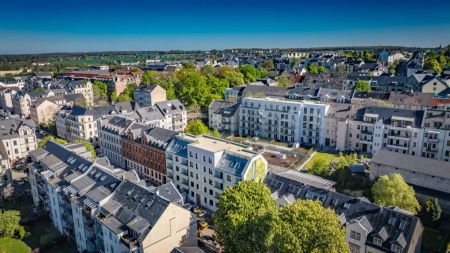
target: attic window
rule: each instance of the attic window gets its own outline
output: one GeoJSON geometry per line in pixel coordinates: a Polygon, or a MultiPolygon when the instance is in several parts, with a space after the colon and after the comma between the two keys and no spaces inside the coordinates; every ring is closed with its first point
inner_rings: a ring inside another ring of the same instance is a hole
{"type": "Polygon", "coordinates": [[[376,237],[373,238],[373,243],[378,246],[382,246],[383,241],[380,239],[376,237]]]}
{"type": "Polygon", "coordinates": [[[405,227],[406,225],[406,222],[404,221],[400,221],[399,227],[402,231],[405,227]]]}
{"type": "Polygon", "coordinates": [[[348,202],[344,203],[344,206],[343,207],[347,209],[350,207],[350,203],[348,202]]]}
{"type": "Polygon", "coordinates": [[[393,225],[395,223],[396,219],[395,217],[391,216],[388,221],[388,224],[393,225]]]}

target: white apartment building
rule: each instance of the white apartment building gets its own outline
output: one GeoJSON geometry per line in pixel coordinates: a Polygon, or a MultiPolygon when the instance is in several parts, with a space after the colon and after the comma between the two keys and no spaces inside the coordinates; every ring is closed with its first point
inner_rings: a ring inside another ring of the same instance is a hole
{"type": "Polygon", "coordinates": [[[297,143],[309,145],[325,145],[325,116],[329,108],[328,104],[310,101],[300,101],[272,98],[264,98],[244,97],[241,102],[239,114],[239,134],[245,136],[255,136],[270,140],[274,140],[291,143],[297,143]]]}
{"type": "Polygon", "coordinates": [[[3,143],[0,145],[1,153],[5,154],[9,160],[10,164],[13,164],[20,159],[26,158],[29,152],[35,150],[37,146],[37,142],[35,132],[35,124],[31,120],[11,119],[0,119],[0,141],[3,143]]]}
{"type": "Polygon", "coordinates": [[[233,134],[239,134],[239,104],[236,102],[215,100],[208,106],[208,125],[210,129],[216,129],[221,132],[228,135],[233,134]]]}
{"type": "Polygon", "coordinates": [[[138,176],[135,171],[126,171],[112,167],[104,158],[97,159],[93,162],[85,158],[85,149],[80,148],[78,144],[59,145],[49,140],[43,148],[35,151],[32,155],[33,163],[29,165],[30,172],[29,177],[32,195],[37,197],[38,202],[43,201],[54,225],[60,233],[72,238],[76,243],[78,252],[131,253],[169,252],[174,248],[183,245],[193,246],[196,241],[196,223],[195,214],[180,206],[183,200],[173,184],[169,183],[156,188],[148,186],[138,176]]]}
{"type": "Polygon", "coordinates": [[[123,116],[103,116],[98,121],[98,143],[101,149],[101,154],[107,157],[109,161],[113,164],[122,168],[126,167],[125,166],[122,154],[122,144],[121,137],[134,122],[134,121],[123,116]]]}
{"type": "Polygon", "coordinates": [[[186,195],[189,200],[210,210],[216,211],[219,199],[223,191],[243,180],[253,180],[262,182],[268,170],[267,166],[267,162],[262,155],[252,151],[250,147],[207,136],[201,136],[181,135],[172,139],[166,150],[167,174],[167,178],[172,181],[181,192],[186,195]]]}
{"type": "Polygon", "coordinates": [[[450,161],[450,106],[443,107],[434,109],[429,109],[425,110],[424,123],[423,125],[424,129],[421,157],[425,157],[439,160],[450,161]]]}
{"type": "Polygon", "coordinates": [[[139,122],[152,127],[158,127],[180,132],[183,131],[187,124],[187,113],[185,107],[179,100],[175,99],[161,102],[156,102],[154,106],[139,108],[136,111],[139,117],[139,122]]]}
{"type": "Polygon", "coordinates": [[[87,106],[93,106],[94,104],[94,96],[92,83],[90,81],[80,80],[74,80],[76,81],[71,81],[67,84],[66,88],[69,92],[70,93],[81,94],[84,96],[87,106]]]}

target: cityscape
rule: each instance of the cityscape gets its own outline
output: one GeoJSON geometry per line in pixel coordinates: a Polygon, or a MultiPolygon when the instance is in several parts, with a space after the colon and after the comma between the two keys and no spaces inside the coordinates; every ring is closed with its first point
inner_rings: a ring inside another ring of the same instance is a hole
{"type": "Polygon", "coordinates": [[[262,0],[209,2],[201,0],[154,3],[138,0],[127,3],[104,0],[71,2],[17,0],[3,2],[5,22],[0,23],[0,194],[0,253],[251,253],[379,253],[450,253],[450,16],[444,14],[450,3],[443,1],[393,3],[383,0],[376,5],[350,0],[339,4],[329,0],[316,2],[262,0]]]}

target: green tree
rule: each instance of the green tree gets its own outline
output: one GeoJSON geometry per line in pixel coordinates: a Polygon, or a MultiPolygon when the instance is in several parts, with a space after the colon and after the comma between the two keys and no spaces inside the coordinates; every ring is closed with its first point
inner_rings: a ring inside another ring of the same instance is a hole
{"type": "Polygon", "coordinates": [[[431,70],[437,73],[441,73],[442,71],[442,67],[440,63],[439,63],[437,59],[430,59],[426,61],[425,60],[424,69],[429,70],[431,70]]]}
{"type": "MultiPolygon", "coordinates": [[[[121,94],[113,101],[118,102],[125,102],[132,101],[134,98],[134,91],[137,87],[137,85],[135,84],[129,84],[125,89],[122,94],[121,94]]],[[[111,97],[112,99],[112,96],[111,97]]]]}
{"type": "Polygon", "coordinates": [[[365,51],[364,50],[362,57],[364,61],[372,61],[374,57],[374,56],[371,52],[365,51]]]}
{"type": "Polygon", "coordinates": [[[315,175],[321,175],[326,174],[327,168],[328,170],[328,165],[327,160],[323,159],[314,159],[310,167],[308,168],[308,172],[315,175]]]}
{"type": "Polygon", "coordinates": [[[312,252],[321,253],[319,252],[335,253],[350,252],[345,239],[346,233],[345,228],[341,226],[339,219],[335,212],[331,209],[327,209],[322,206],[321,202],[312,200],[299,200],[292,204],[281,207],[279,211],[279,218],[275,235],[273,241],[273,252],[280,253],[308,253],[312,252]]]}
{"type": "Polygon", "coordinates": [[[94,160],[96,157],[95,147],[92,144],[92,143],[86,140],[77,140],[73,143],[83,144],[87,151],[89,151],[91,154],[91,160],[94,160]]]}
{"type": "Polygon", "coordinates": [[[261,74],[254,66],[250,65],[240,65],[239,67],[239,71],[243,74],[245,83],[249,83],[254,82],[259,78],[260,78],[261,74]]]}
{"type": "Polygon", "coordinates": [[[42,92],[46,90],[42,87],[36,87],[31,90],[34,92],[42,92]]]}
{"type": "Polygon", "coordinates": [[[245,84],[244,77],[244,75],[240,72],[239,71],[228,66],[223,66],[219,68],[218,73],[218,77],[224,79],[229,83],[229,87],[233,87],[243,85],[245,84]]]}
{"type": "Polygon", "coordinates": [[[19,239],[23,238],[25,234],[25,230],[23,226],[20,225],[21,215],[20,217],[20,212],[15,210],[0,210],[0,237],[11,237],[19,239]]]}
{"type": "Polygon", "coordinates": [[[218,205],[218,209],[213,215],[218,240],[224,247],[225,252],[241,253],[254,252],[268,252],[271,245],[276,223],[277,214],[275,202],[270,195],[270,191],[264,184],[251,181],[242,181],[233,187],[225,190],[222,194],[218,205]]]}
{"type": "Polygon", "coordinates": [[[204,124],[202,120],[198,119],[193,119],[189,121],[185,129],[185,132],[188,133],[195,135],[197,135],[208,134],[210,131],[206,125],[204,124]]]}
{"type": "Polygon", "coordinates": [[[285,76],[280,76],[277,81],[278,82],[278,86],[282,87],[286,87],[290,85],[291,82],[289,78],[285,76]]]}
{"type": "Polygon", "coordinates": [[[355,85],[355,90],[358,91],[370,91],[371,89],[371,87],[369,83],[363,80],[359,80],[355,85]]]}
{"type": "Polygon", "coordinates": [[[154,84],[156,81],[159,75],[159,73],[155,71],[146,71],[142,76],[142,83],[146,84],[147,85],[154,84]]]}
{"type": "Polygon", "coordinates": [[[94,81],[93,84],[93,88],[94,98],[97,100],[103,99],[106,100],[108,92],[108,86],[105,82],[99,81],[94,81]]]}
{"type": "Polygon", "coordinates": [[[210,135],[217,138],[221,138],[223,137],[222,134],[217,130],[219,129],[214,129],[214,130],[210,132],[210,135]]]}
{"type": "Polygon", "coordinates": [[[439,220],[441,216],[442,210],[440,206],[437,198],[430,198],[426,201],[425,205],[425,209],[427,216],[427,217],[431,222],[435,222],[439,220]]]}
{"type": "Polygon", "coordinates": [[[184,62],[182,65],[184,69],[189,70],[194,70],[196,69],[196,65],[194,63],[190,62],[184,62]]]}
{"type": "Polygon", "coordinates": [[[414,189],[406,183],[401,175],[397,173],[398,174],[385,175],[381,176],[373,186],[372,188],[372,192],[375,203],[384,206],[397,206],[403,209],[411,212],[415,215],[420,210],[420,206],[415,196],[414,189]]]}
{"type": "Polygon", "coordinates": [[[324,66],[320,65],[318,68],[318,73],[325,73],[327,70],[324,66]]]}
{"type": "Polygon", "coordinates": [[[55,143],[62,144],[67,144],[67,141],[63,139],[59,138],[56,138],[50,135],[47,135],[38,142],[38,147],[41,148],[47,143],[47,141],[51,140],[55,142],[55,143]]]}
{"type": "Polygon", "coordinates": [[[307,72],[311,74],[319,74],[319,70],[317,66],[314,64],[308,64],[307,68],[307,72]]]}
{"type": "Polygon", "coordinates": [[[17,239],[5,237],[6,238],[0,238],[0,253],[30,253],[31,251],[30,247],[22,241],[17,239]]]}

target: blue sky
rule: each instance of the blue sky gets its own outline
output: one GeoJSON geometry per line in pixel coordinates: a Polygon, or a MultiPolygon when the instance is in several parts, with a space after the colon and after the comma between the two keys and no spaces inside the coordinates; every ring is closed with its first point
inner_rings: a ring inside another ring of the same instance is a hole
{"type": "Polygon", "coordinates": [[[122,1],[114,0],[70,0],[65,1],[47,0],[0,0],[1,11],[0,20],[0,54],[24,53],[126,50],[216,49],[246,47],[304,47],[374,45],[398,45],[427,47],[450,44],[450,1],[446,0],[409,1],[381,0],[376,1],[354,0],[317,0],[313,1],[261,0],[134,0],[122,1]]]}

